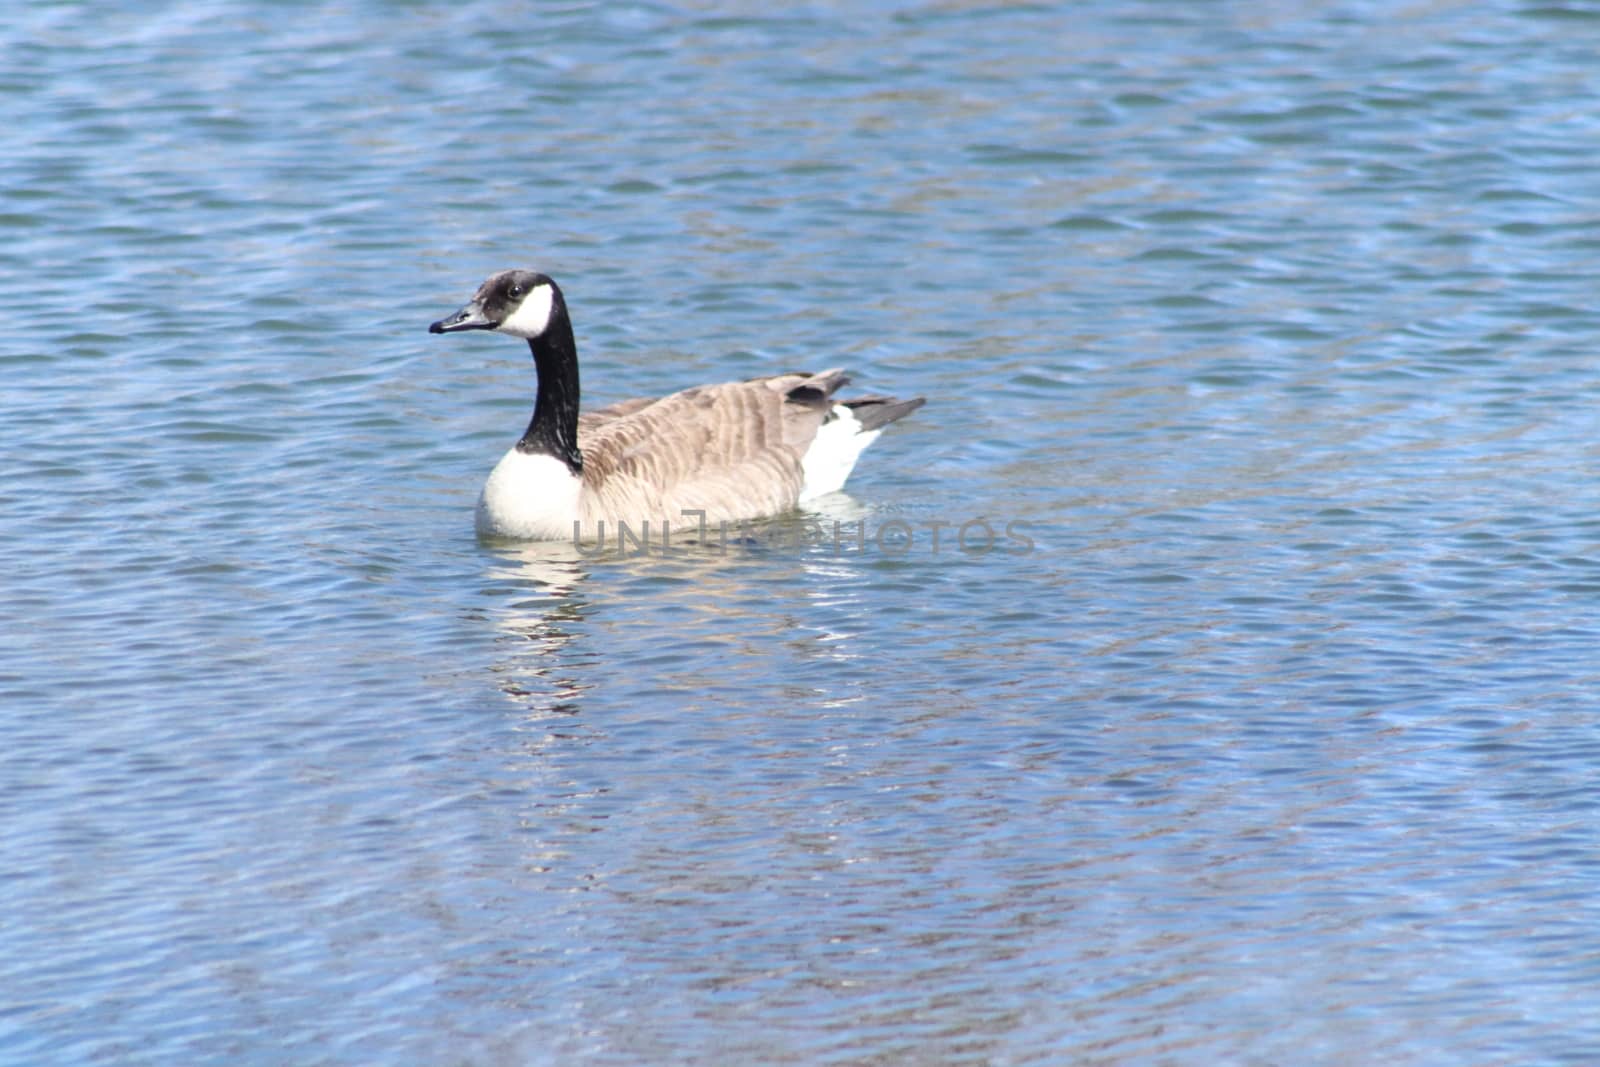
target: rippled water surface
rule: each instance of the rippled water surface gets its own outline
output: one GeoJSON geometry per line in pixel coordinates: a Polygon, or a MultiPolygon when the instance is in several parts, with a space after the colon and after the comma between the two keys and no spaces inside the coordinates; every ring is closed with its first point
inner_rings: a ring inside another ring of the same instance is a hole
{"type": "Polygon", "coordinates": [[[9,325],[0,341],[0,732],[0,1062],[22,1064],[1594,1063],[1600,1056],[1600,194],[1600,19],[1589,5],[1544,3],[568,5],[497,3],[236,4],[13,7],[0,32],[0,282],[9,325]],[[470,516],[481,478],[526,421],[533,380],[525,349],[495,336],[428,337],[490,270],[540,267],[566,287],[593,403],[796,367],[848,366],[859,389],[930,398],[869,451],[845,494],[730,537],[637,552],[479,543],[470,516]]]}

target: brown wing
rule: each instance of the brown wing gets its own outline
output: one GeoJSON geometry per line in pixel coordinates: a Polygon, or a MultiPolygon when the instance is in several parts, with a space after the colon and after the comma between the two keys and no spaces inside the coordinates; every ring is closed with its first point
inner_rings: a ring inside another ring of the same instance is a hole
{"type": "Polygon", "coordinates": [[[682,513],[704,511],[708,524],[777,513],[795,505],[803,482],[802,458],[828,414],[831,396],[846,380],[838,370],[813,374],[788,374],[689,389],[654,401],[628,401],[580,419],[579,445],[584,455],[585,521],[666,519],[675,525],[692,525],[696,519],[682,513]]]}
{"type": "Polygon", "coordinates": [[[592,432],[605,423],[617,418],[626,416],[652,404],[659,402],[659,398],[633,398],[579,414],[579,429],[580,439],[586,432],[592,432]]]}

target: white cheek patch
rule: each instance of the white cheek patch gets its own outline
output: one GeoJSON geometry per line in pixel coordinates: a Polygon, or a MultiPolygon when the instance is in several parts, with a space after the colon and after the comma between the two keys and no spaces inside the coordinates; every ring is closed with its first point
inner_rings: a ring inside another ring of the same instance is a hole
{"type": "Polygon", "coordinates": [[[548,327],[553,304],[553,292],[549,285],[539,285],[530,292],[512,313],[496,328],[498,332],[530,340],[541,336],[548,327]]]}

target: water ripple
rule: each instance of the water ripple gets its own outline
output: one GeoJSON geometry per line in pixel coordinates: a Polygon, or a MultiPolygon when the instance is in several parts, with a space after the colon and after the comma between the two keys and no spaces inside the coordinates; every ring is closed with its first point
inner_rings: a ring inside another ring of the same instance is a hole
{"type": "Polygon", "coordinates": [[[480,1],[406,15],[365,0],[296,21],[257,5],[81,15],[27,4],[0,31],[2,273],[21,328],[0,345],[5,597],[0,606],[0,814],[7,828],[0,929],[0,1060],[20,1062],[1146,1062],[1587,1062],[1600,1048],[1593,1016],[1597,546],[1592,291],[1591,12],[1569,5],[1205,9],[1137,2],[1064,15],[1048,5],[879,5],[722,14],[657,3],[524,14],[480,1]],[[637,553],[478,544],[469,521],[479,478],[526,421],[533,379],[525,352],[483,336],[445,347],[422,331],[485,272],[514,263],[549,269],[567,286],[594,403],[791,366],[848,364],[860,388],[928,395],[929,407],[874,445],[845,496],[710,542],[637,553]]]}

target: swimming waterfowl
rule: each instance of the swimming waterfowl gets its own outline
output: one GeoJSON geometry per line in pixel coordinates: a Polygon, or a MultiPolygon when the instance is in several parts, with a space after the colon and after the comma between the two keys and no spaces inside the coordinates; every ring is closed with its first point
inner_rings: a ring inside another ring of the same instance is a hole
{"type": "Polygon", "coordinates": [[[842,487],[863,450],[890,424],[922,406],[925,400],[869,396],[835,401],[834,394],[849,380],[840,369],[776,375],[686,389],[658,399],[631,400],[580,415],[578,358],[565,297],[550,276],[529,270],[506,270],[490,276],[461,310],[430,325],[429,333],[490,330],[527,340],[538,372],[533,416],[524,434],[491,471],[477,504],[476,527],[481,536],[530,540],[589,539],[625,524],[632,531],[695,528],[774,515],[842,487]]]}

